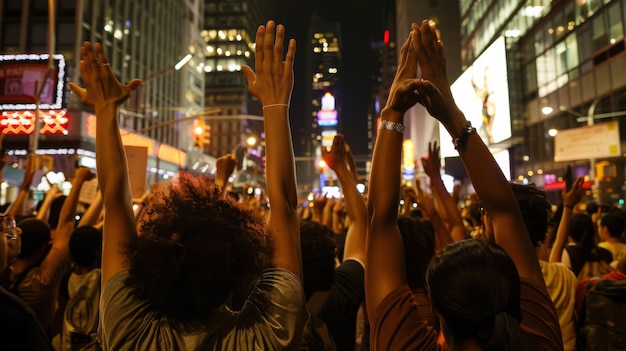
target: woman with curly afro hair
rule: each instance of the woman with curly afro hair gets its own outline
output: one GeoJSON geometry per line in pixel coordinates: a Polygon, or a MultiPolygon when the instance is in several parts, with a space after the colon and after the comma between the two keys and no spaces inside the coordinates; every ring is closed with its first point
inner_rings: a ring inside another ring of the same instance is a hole
{"type": "Polygon", "coordinates": [[[256,39],[256,73],[251,67],[241,67],[251,92],[263,105],[266,138],[267,192],[271,207],[266,222],[224,195],[213,181],[181,173],[164,192],[155,194],[140,222],[136,223],[132,207],[128,169],[118,125],[118,108],[142,82],[136,79],[124,86],[117,81],[100,45],[86,42],[82,48],[81,73],[85,88],[69,83],[84,103],[95,107],[97,118],[96,144],[98,177],[105,208],[103,239],[99,340],[103,350],[294,350],[299,348],[304,326],[309,316],[301,281],[302,271],[294,162],[288,113],[288,107],[293,86],[293,62],[295,54],[295,41],[284,42],[284,27],[270,21],[258,28],[256,39]],[[283,59],[285,45],[288,53],[283,59]],[[243,303],[235,306],[230,301],[243,303]]]}

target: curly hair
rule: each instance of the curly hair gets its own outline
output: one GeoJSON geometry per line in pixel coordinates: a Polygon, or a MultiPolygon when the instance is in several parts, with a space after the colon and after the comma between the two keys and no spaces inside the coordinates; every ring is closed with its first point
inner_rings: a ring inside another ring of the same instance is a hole
{"type": "Polygon", "coordinates": [[[300,220],[301,245],[303,268],[303,282],[305,295],[308,299],[315,291],[329,290],[333,282],[336,260],[337,246],[334,233],[328,228],[319,222],[300,220]]]}
{"type": "Polygon", "coordinates": [[[158,315],[177,321],[191,322],[205,319],[207,315],[226,300],[230,294],[244,290],[256,279],[271,260],[272,252],[271,240],[264,230],[264,221],[250,210],[241,206],[229,197],[223,198],[214,182],[207,177],[196,177],[180,171],[178,178],[170,184],[168,191],[156,193],[156,201],[151,203],[141,224],[139,235],[126,248],[130,266],[129,275],[125,283],[131,290],[131,295],[147,302],[158,315]]]}

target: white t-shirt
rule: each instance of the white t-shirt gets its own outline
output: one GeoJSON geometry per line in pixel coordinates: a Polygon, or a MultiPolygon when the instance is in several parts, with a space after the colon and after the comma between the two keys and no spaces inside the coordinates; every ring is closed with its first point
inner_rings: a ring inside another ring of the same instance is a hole
{"type": "Polygon", "coordinates": [[[97,339],[97,335],[101,281],[101,269],[94,269],[86,274],[80,275],[72,273],[68,281],[68,287],[69,299],[65,311],[63,328],[62,351],[74,351],[79,350],[83,351],[94,350],[98,350],[97,339]]]}

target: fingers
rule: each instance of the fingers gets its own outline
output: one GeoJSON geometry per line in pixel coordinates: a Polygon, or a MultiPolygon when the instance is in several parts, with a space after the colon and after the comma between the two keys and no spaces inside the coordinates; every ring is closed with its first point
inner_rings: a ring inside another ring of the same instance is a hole
{"type": "Polygon", "coordinates": [[[72,91],[78,95],[80,99],[84,101],[86,97],[87,93],[86,89],[83,88],[77,85],[76,83],[70,82],[68,85],[72,91]]]}
{"type": "Polygon", "coordinates": [[[261,25],[257,30],[255,48],[255,54],[256,56],[255,63],[256,61],[255,70],[257,72],[262,69],[262,65],[264,61],[264,53],[263,48],[264,50],[265,31],[265,27],[261,25]]]}
{"type": "Polygon", "coordinates": [[[134,91],[135,90],[143,84],[143,81],[139,79],[133,79],[126,85],[126,89],[130,92],[134,91]]]}
{"type": "Polygon", "coordinates": [[[274,46],[273,63],[277,72],[281,68],[284,45],[284,26],[279,24],[276,28],[276,33],[275,37],[274,46]]]}
{"type": "Polygon", "coordinates": [[[95,46],[96,54],[99,65],[109,65],[109,63],[104,53],[101,43],[97,43],[93,46],[95,46]]]}
{"type": "Polygon", "coordinates": [[[415,182],[416,186],[416,190],[419,197],[422,197],[424,195],[423,190],[421,186],[421,181],[418,179],[416,179],[415,182]]]}
{"type": "Polygon", "coordinates": [[[265,30],[265,35],[263,45],[263,50],[264,56],[262,64],[263,68],[270,72],[271,72],[271,66],[276,58],[274,56],[274,51],[275,27],[275,23],[271,20],[267,22],[265,30]]]}
{"type": "Polygon", "coordinates": [[[287,54],[285,60],[285,69],[292,69],[294,64],[295,55],[296,47],[296,43],[295,39],[290,39],[287,54]]]}
{"type": "Polygon", "coordinates": [[[242,71],[249,87],[252,85],[255,80],[256,76],[256,75],[253,70],[249,66],[245,65],[241,67],[241,71],[242,71]]]}
{"type": "Polygon", "coordinates": [[[411,42],[411,36],[409,33],[409,35],[405,41],[401,48],[399,61],[398,68],[396,72],[396,81],[399,78],[404,76],[404,69],[407,63],[410,44],[411,42]]]}
{"type": "Polygon", "coordinates": [[[342,134],[339,134],[335,135],[331,149],[331,150],[336,151],[344,150],[344,138],[342,134]]]}

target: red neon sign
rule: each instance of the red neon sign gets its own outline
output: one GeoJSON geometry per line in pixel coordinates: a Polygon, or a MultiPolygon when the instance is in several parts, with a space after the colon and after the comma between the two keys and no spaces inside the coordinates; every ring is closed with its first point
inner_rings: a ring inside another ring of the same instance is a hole
{"type": "MultiPolygon", "coordinates": [[[[31,134],[34,130],[35,111],[4,111],[0,117],[0,126],[3,134],[20,135],[26,135],[31,134]]],[[[69,132],[67,128],[69,123],[66,110],[49,110],[49,111],[40,111],[40,118],[43,124],[40,130],[40,134],[56,134],[67,135],[69,132]]]]}

